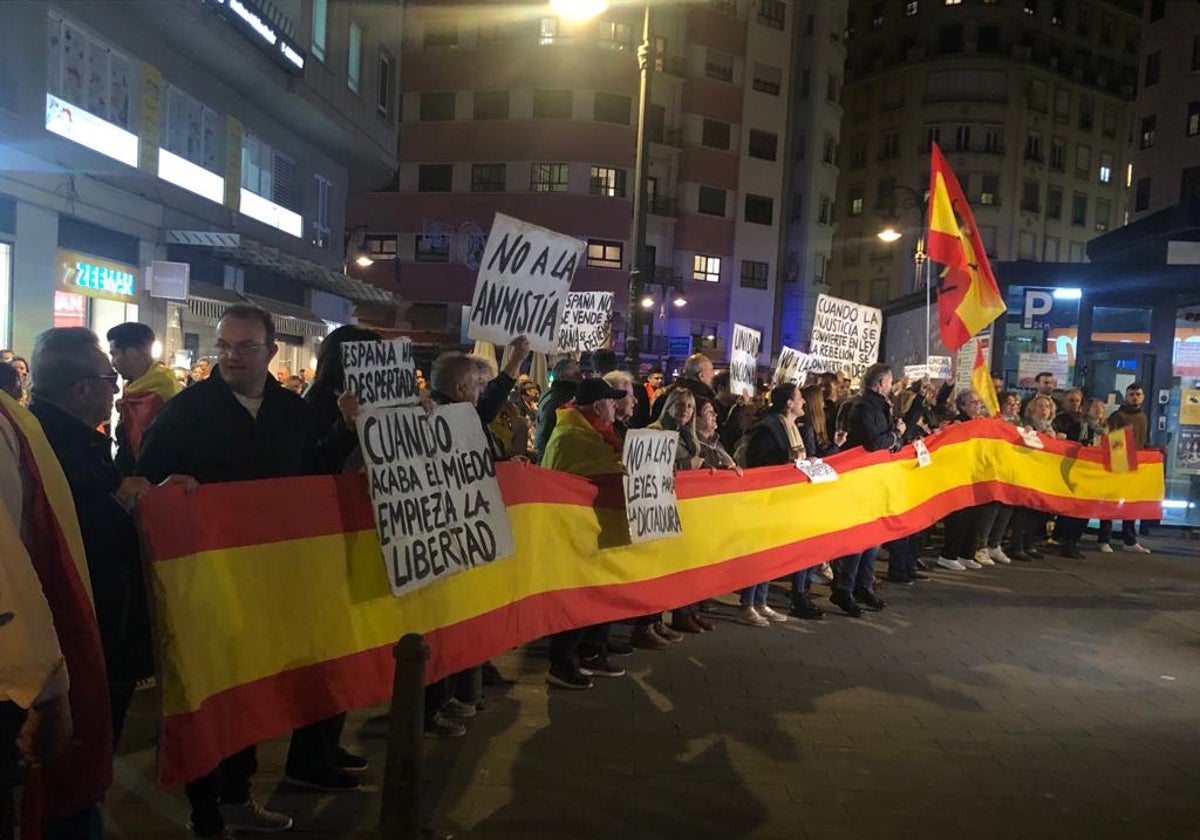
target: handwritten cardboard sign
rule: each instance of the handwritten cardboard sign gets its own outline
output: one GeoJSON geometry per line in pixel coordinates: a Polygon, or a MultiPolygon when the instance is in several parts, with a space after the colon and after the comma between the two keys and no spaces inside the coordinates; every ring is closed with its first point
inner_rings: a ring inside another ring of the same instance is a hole
{"type": "Polygon", "coordinates": [[[493,457],[476,410],[467,402],[441,406],[428,415],[422,407],[364,407],[356,419],[381,550],[393,594],[400,597],[437,581],[510,555],[515,551],[510,526],[497,479],[493,457]]]}
{"type": "Polygon", "coordinates": [[[342,359],[345,389],[357,396],[360,406],[371,405],[382,407],[415,404],[418,399],[411,339],[401,337],[392,340],[376,341],[354,341],[342,343],[342,359]]]}
{"type": "Polygon", "coordinates": [[[628,431],[624,445],[622,458],[627,472],[623,478],[627,519],[632,542],[637,543],[679,535],[682,529],[677,507],[674,473],[674,464],[679,432],[641,429],[628,431]]]}
{"type": "Polygon", "coordinates": [[[819,358],[824,371],[831,372],[842,371],[851,376],[859,375],[878,360],[881,337],[882,313],[879,309],[821,294],[818,297],[810,343],[810,353],[819,358]]]}
{"type": "Polygon", "coordinates": [[[608,347],[611,342],[613,315],[613,294],[609,292],[568,292],[558,339],[558,352],[563,353],[590,351],[608,347]]]}
{"type": "Polygon", "coordinates": [[[583,241],[497,213],[482,256],[470,310],[468,337],[474,340],[504,344],[521,335],[527,336],[533,352],[558,353],[559,331],[567,295],[574,272],[586,245],[583,241]]]}
{"type": "Polygon", "coordinates": [[[819,358],[787,346],[782,346],[773,379],[773,385],[788,383],[802,385],[808,373],[820,371],[821,367],[819,358]]]}
{"type": "Polygon", "coordinates": [[[733,330],[730,357],[730,385],[732,393],[747,397],[754,397],[758,355],[761,346],[762,332],[736,323],[733,330]]]}

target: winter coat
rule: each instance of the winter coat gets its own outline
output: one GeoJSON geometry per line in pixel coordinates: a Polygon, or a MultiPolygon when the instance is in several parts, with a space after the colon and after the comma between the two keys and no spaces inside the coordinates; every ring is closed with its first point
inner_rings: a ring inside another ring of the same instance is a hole
{"type": "Polygon", "coordinates": [[[892,422],[890,400],[875,391],[865,391],[851,410],[848,425],[848,435],[845,445],[846,449],[861,446],[870,451],[896,449],[900,443],[900,436],[895,430],[892,422]]]}
{"type": "Polygon", "coordinates": [[[1131,406],[1127,404],[1123,404],[1108,417],[1108,427],[1110,431],[1130,426],[1134,429],[1133,434],[1135,444],[1138,449],[1146,448],[1148,441],[1148,420],[1147,416],[1140,406],[1131,406]]]}
{"type": "Polygon", "coordinates": [[[793,453],[793,448],[784,424],[788,422],[782,413],[772,410],[762,417],[746,434],[744,450],[744,467],[755,467],[790,464],[796,457],[804,457],[805,453],[793,453]]]}
{"type": "Polygon", "coordinates": [[[576,407],[558,408],[555,425],[543,452],[541,463],[543,467],[586,477],[622,473],[621,451],[614,448],[576,407]]]}
{"type": "Polygon", "coordinates": [[[556,411],[574,398],[578,383],[573,381],[557,380],[551,384],[549,389],[542,394],[538,404],[538,416],[534,442],[535,449],[539,454],[544,456],[545,450],[556,423],[557,417],[556,411]]]}

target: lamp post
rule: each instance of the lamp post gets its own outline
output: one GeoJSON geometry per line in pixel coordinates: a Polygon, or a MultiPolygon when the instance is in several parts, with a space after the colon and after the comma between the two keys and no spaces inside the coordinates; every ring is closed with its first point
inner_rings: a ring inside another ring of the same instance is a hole
{"type": "MultiPolygon", "coordinates": [[[[926,201],[924,196],[914,188],[904,185],[894,185],[893,189],[903,195],[900,209],[905,210],[915,208],[919,214],[918,236],[913,257],[914,261],[913,287],[914,291],[924,288],[926,300],[926,322],[925,339],[927,364],[930,353],[931,331],[931,298],[930,267],[925,248],[925,231],[926,201]]],[[[899,240],[903,235],[892,227],[887,227],[876,234],[881,241],[890,244],[899,240]]]]}

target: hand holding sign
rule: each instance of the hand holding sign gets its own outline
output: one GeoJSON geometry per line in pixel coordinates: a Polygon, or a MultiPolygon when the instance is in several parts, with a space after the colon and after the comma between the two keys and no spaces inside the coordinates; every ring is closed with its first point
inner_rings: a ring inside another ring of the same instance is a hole
{"type": "Polygon", "coordinates": [[[410,338],[401,337],[392,340],[370,341],[349,341],[342,344],[342,359],[345,389],[356,396],[359,404],[379,406],[411,405],[417,401],[415,365],[412,355],[410,338]]]}
{"type": "Polygon", "coordinates": [[[626,511],[632,542],[637,543],[682,534],[682,528],[677,509],[674,476],[674,462],[679,436],[678,432],[637,429],[628,432],[623,449],[623,461],[626,471],[623,481],[625,492],[626,511]]]}

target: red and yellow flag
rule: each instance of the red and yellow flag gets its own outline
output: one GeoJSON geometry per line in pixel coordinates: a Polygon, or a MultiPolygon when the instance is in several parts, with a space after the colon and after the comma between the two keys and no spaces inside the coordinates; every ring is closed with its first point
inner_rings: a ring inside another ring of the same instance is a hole
{"type": "Polygon", "coordinates": [[[1104,448],[1105,456],[1105,465],[1108,470],[1115,473],[1127,473],[1137,469],[1137,452],[1134,437],[1134,431],[1132,426],[1126,426],[1111,431],[1106,435],[1104,448]]]}
{"type": "Polygon", "coordinates": [[[942,341],[950,351],[955,351],[1006,310],[974,218],[960,184],[936,144],[931,145],[931,175],[929,192],[927,255],[944,266],[938,289],[938,319],[942,341]]]}
{"type": "Polygon", "coordinates": [[[982,345],[977,344],[975,358],[971,376],[972,387],[976,392],[987,410],[990,417],[997,418],[1001,415],[998,398],[990,371],[985,361],[982,345]]]}

